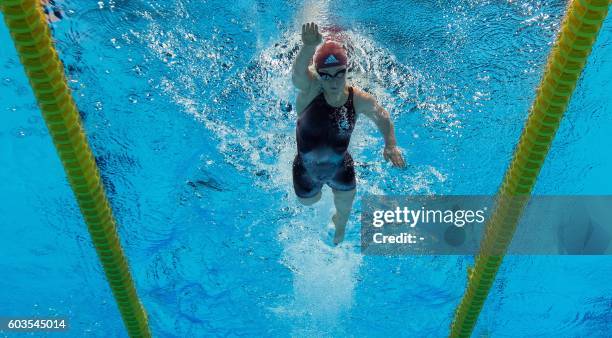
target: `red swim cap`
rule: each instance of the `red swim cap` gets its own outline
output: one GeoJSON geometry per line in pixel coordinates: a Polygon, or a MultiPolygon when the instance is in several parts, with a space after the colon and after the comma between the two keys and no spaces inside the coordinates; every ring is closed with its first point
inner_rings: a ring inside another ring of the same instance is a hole
{"type": "Polygon", "coordinates": [[[346,52],[342,45],[337,42],[333,41],[325,41],[317,50],[314,57],[314,62],[317,70],[322,68],[338,66],[347,64],[347,57],[346,52]]]}

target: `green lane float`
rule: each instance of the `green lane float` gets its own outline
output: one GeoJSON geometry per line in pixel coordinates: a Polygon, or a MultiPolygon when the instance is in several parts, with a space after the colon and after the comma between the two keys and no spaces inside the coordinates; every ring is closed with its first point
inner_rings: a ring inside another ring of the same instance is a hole
{"type": "Polygon", "coordinates": [[[474,267],[468,269],[468,285],[462,300],[455,313],[450,332],[450,337],[469,337],[473,330],[507,248],[511,241],[517,223],[530,195],[576,84],[583,69],[601,26],[608,12],[609,0],[573,0],[567,11],[559,34],[549,57],[543,77],[530,111],[529,116],[514,153],[513,158],[497,194],[496,204],[491,218],[488,222],[479,253],[476,258],[474,267]]]}
{"type": "Polygon", "coordinates": [[[47,22],[42,12],[39,0],[0,0],[0,7],[18,53],[67,176],[89,231],[129,335],[133,337],[150,337],[147,315],[138,297],[118,236],[113,215],[102,184],[97,166],[83,130],[77,108],[67,84],[62,65],[53,44],[47,22]]]}

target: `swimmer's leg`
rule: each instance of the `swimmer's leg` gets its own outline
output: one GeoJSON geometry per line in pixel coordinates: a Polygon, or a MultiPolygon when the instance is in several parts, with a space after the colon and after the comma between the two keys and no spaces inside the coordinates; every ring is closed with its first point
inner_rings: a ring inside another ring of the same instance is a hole
{"type": "Polygon", "coordinates": [[[346,225],[348,221],[356,192],[356,188],[348,191],[337,190],[332,188],[333,193],[334,197],[334,202],[336,210],[336,213],[333,215],[332,220],[335,224],[336,230],[334,237],[334,244],[338,244],[343,241],[344,238],[346,225]]]}
{"type": "Polygon", "coordinates": [[[308,206],[313,204],[317,202],[321,199],[322,193],[322,192],[320,189],[319,191],[315,196],[307,198],[303,198],[298,196],[298,200],[303,204],[308,206]]]}
{"type": "Polygon", "coordinates": [[[292,171],[294,191],[300,202],[305,205],[311,205],[319,201],[322,195],[321,188],[322,190],[323,183],[312,178],[307,171],[298,153],[294,159],[292,171]]]}

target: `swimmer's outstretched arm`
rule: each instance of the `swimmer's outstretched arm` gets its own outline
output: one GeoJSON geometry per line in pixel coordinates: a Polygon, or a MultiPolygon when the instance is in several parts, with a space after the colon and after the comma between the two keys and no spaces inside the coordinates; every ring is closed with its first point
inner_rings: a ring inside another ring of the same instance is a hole
{"type": "Polygon", "coordinates": [[[292,81],[295,87],[303,91],[307,91],[314,80],[314,76],[308,68],[318,44],[320,44],[322,40],[322,36],[318,30],[318,26],[314,23],[307,23],[302,26],[302,39],[303,45],[300,49],[298,54],[293,64],[292,71],[292,81]]]}
{"type": "Polygon", "coordinates": [[[392,162],[394,166],[401,167],[405,167],[405,162],[397,145],[393,123],[390,118],[390,114],[382,107],[381,107],[373,96],[360,90],[355,92],[355,96],[358,100],[355,100],[355,109],[357,113],[365,115],[373,121],[383,135],[385,142],[385,146],[383,153],[385,160],[392,162]]]}

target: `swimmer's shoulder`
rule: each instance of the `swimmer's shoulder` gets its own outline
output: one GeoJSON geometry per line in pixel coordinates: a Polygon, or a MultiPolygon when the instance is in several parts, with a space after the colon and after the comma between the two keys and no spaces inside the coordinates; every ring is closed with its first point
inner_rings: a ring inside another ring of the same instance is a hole
{"type": "Polygon", "coordinates": [[[353,86],[353,105],[356,113],[358,114],[367,111],[371,110],[376,104],[376,99],[370,94],[360,88],[353,86]]]}

